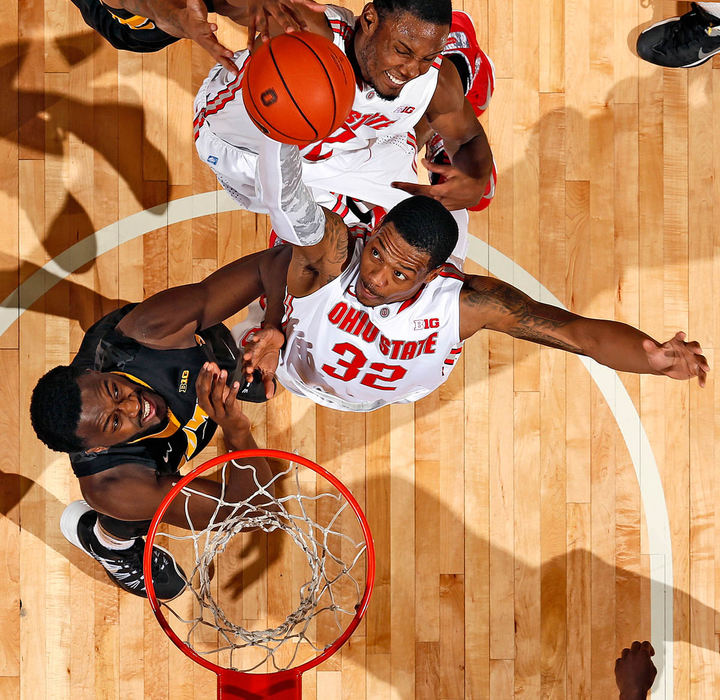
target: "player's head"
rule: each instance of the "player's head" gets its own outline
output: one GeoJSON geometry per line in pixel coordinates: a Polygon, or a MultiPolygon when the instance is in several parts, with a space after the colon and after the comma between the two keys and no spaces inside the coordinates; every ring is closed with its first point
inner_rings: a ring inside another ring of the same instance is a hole
{"type": "Polygon", "coordinates": [[[354,45],[357,66],[365,82],[373,87],[378,96],[391,101],[397,97],[405,83],[427,72],[445,46],[452,19],[452,0],[375,0],[366,5],[361,13],[354,45]]]}
{"type": "Polygon", "coordinates": [[[129,442],[155,430],[166,419],[167,407],[162,397],[119,374],[84,370],[74,366],[58,366],[42,377],[33,391],[30,408],[32,425],[38,437],[51,449],[63,452],[95,452],[104,450],[111,446],[129,442]]]}
{"type": "Polygon", "coordinates": [[[357,299],[365,305],[372,307],[412,298],[423,285],[436,277],[441,267],[450,255],[458,240],[458,229],[455,220],[447,209],[434,199],[424,196],[409,197],[391,209],[370,237],[363,250],[356,290],[357,299]]]}

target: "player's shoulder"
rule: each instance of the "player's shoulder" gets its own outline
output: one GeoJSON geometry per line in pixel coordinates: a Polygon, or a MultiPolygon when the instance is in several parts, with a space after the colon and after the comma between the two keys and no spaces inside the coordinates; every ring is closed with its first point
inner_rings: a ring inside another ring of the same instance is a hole
{"type": "Polygon", "coordinates": [[[310,31],[316,32],[334,41],[337,37],[344,42],[348,40],[354,32],[355,20],[354,14],[351,10],[333,5],[326,5],[323,13],[315,12],[308,10],[303,10],[303,17],[310,31]]]}
{"type": "MultiPolygon", "coordinates": [[[[339,29],[344,26],[353,29],[355,24],[356,18],[354,12],[347,8],[342,7],[335,5],[330,4],[325,5],[324,16],[329,23],[336,25],[333,30],[339,29]]],[[[315,13],[316,17],[323,17],[319,13],[315,13]]]]}
{"type": "Polygon", "coordinates": [[[470,306],[475,308],[489,305],[494,305],[498,296],[506,286],[495,278],[483,275],[475,275],[465,274],[460,296],[462,305],[470,306]]]}
{"type": "Polygon", "coordinates": [[[442,279],[448,279],[457,281],[464,284],[466,276],[459,268],[450,262],[446,262],[439,268],[438,277],[442,279]]]}

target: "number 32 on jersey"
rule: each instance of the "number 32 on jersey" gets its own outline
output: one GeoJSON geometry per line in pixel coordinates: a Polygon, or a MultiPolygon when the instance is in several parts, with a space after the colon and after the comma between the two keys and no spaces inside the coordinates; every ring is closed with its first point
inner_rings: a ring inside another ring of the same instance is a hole
{"type": "Polygon", "coordinates": [[[331,350],[339,356],[336,362],[337,367],[329,364],[322,365],[322,370],[331,377],[346,382],[353,381],[363,372],[360,383],[371,388],[386,391],[392,391],[396,389],[392,384],[403,378],[408,371],[400,365],[392,365],[379,362],[371,362],[365,371],[368,360],[362,351],[350,343],[342,342],[335,345],[331,350]]]}

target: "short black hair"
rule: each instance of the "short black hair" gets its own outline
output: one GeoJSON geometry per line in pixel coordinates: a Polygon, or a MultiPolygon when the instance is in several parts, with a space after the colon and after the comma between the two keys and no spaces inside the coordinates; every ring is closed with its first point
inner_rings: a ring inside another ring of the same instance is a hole
{"type": "Polygon", "coordinates": [[[412,246],[431,255],[427,269],[432,270],[443,264],[451,254],[458,240],[458,226],[453,216],[439,201],[423,195],[419,195],[405,199],[391,209],[383,219],[382,225],[392,223],[405,241],[412,246]]]}
{"type": "Polygon", "coordinates": [[[77,379],[86,371],[80,367],[60,365],[52,369],[39,380],[33,391],[30,406],[30,414],[32,425],[39,439],[51,449],[60,452],[78,452],[84,449],[83,443],[76,433],[81,411],[81,394],[77,379]]]}
{"type": "Polygon", "coordinates": [[[409,12],[420,20],[434,24],[450,26],[452,21],[452,0],[372,0],[381,21],[391,14],[409,12]]]}

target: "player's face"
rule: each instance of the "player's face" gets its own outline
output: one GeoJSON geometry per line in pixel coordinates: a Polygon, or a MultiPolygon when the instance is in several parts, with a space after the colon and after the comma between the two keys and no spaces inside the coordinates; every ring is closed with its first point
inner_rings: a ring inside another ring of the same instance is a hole
{"type": "Polygon", "coordinates": [[[88,449],[107,447],[127,442],[155,429],[165,420],[167,413],[167,403],[156,393],[120,375],[112,373],[89,372],[78,379],[81,392],[81,413],[76,432],[88,449]]]}
{"type": "Polygon", "coordinates": [[[430,257],[428,253],[417,249],[406,242],[391,223],[380,227],[367,242],[362,254],[359,273],[355,291],[358,300],[365,306],[374,307],[393,302],[403,301],[414,296],[423,284],[437,276],[437,270],[428,270],[430,257]]]}
{"type": "Polygon", "coordinates": [[[375,89],[377,95],[386,100],[395,99],[407,82],[427,72],[444,47],[448,36],[449,26],[430,23],[419,19],[408,12],[397,12],[381,21],[373,5],[367,5],[360,18],[360,30],[356,34],[355,51],[358,67],[364,81],[375,89]]]}

